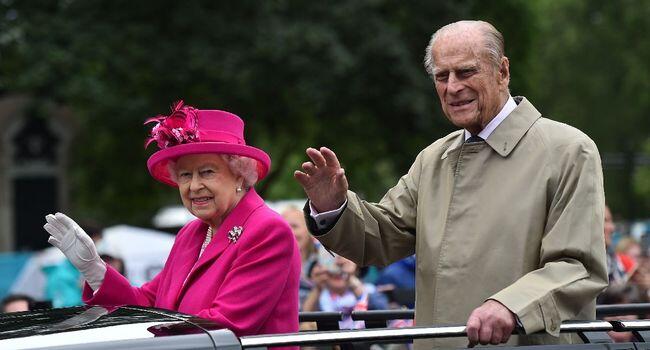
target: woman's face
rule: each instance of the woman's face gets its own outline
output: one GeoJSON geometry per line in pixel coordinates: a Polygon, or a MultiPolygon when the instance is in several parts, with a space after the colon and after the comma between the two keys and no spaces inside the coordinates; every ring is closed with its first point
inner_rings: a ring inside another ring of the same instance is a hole
{"type": "Polygon", "coordinates": [[[314,246],[311,235],[309,234],[303,214],[302,210],[296,209],[289,209],[282,213],[283,218],[288,222],[295,236],[302,254],[304,258],[314,250],[314,246]]]}
{"type": "Polygon", "coordinates": [[[198,154],[180,157],[176,162],[175,173],[181,198],[184,206],[196,217],[216,228],[237,204],[245,192],[237,192],[236,188],[241,187],[243,180],[235,176],[221,156],[214,154],[198,154]]]}

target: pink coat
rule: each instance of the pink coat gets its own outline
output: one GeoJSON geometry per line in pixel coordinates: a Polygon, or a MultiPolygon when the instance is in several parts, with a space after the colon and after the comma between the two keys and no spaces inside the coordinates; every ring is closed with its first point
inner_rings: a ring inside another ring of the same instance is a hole
{"type": "Polygon", "coordinates": [[[298,332],[298,293],[301,262],[298,246],[290,228],[282,218],[267,206],[252,188],[225,219],[201,257],[196,261],[208,226],[199,220],[194,220],[183,227],[179,232],[163,270],[152,280],[139,288],[132,287],[127,279],[109,267],[102,284],[95,295],[87,284],[82,297],[85,303],[98,305],[129,305],[152,306],[195,315],[212,320],[234,332],[237,336],[294,332],[298,332]],[[236,243],[231,243],[226,236],[234,226],[240,226],[244,228],[236,243]]]}

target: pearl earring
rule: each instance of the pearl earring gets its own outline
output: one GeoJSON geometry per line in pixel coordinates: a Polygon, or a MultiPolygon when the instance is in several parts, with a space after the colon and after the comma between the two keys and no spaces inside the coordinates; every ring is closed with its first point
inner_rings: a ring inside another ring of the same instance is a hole
{"type": "Polygon", "coordinates": [[[241,187],[237,187],[236,190],[237,193],[239,193],[243,190],[242,189],[241,187]]]}

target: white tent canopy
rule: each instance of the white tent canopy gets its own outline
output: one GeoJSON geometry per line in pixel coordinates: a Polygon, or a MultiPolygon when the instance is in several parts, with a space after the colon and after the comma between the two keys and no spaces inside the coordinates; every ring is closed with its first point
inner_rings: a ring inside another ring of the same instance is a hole
{"type": "Polygon", "coordinates": [[[120,225],[107,228],[103,231],[103,237],[102,241],[98,246],[98,250],[100,254],[107,254],[124,259],[126,270],[126,274],[132,284],[138,286],[151,279],[162,269],[173,244],[175,236],[167,233],[154,230],[124,225],[120,225]]]}
{"type": "MultiPolygon", "coordinates": [[[[175,236],[165,232],[125,225],[118,225],[103,229],[103,240],[98,243],[97,249],[100,254],[106,254],[121,258],[124,262],[127,276],[132,285],[139,286],[150,280],[162,269],[173,244],[175,236]]],[[[56,248],[50,247],[34,255],[26,264],[14,281],[10,289],[11,293],[27,294],[37,299],[43,299],[46,280],[43,271],[44,266],[60,264],[66,257],[56,248]]]]}

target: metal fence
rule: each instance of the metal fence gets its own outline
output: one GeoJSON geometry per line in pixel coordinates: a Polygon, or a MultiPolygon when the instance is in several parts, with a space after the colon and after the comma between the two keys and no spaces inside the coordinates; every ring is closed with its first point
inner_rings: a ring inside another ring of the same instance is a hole
{"type": "MultiPolygon", "coordinates": [[[[328,331],[322,332],[305,332],[301,333],[240,337],[241,344],[243,349],[252,348],[282,346],[299,346],[364,342],[398,342],[409,341],[414,339],[431,338],[466,337],[465,325],[457,326],[417,327],[372,329],[328,331]]],[[[605,343],[603,336],[594,337],[604,332],[611,331],[650,330],[650,320],[625,321],[624,322],[614,321],[592,321],[578,322],[574,321],[561,324],[560,333],[578,333],[585,343],[605,343]]]]}
{"type": "MultiPolygon", "coordinates": [[[[431,338],[466,337],[465,325],[452,325],[424,327],[386,328],[388,321],[400,319],[413,319],[414,310],[377,310],[375,311],[356,311],[351,314],[352,319],[365,322],[366,329],[352,330],[340,330],[338,324],[344,315],[338,312],[304,312],[300,314],[300,322],[315,322],[318,330],[288,334],[249,336],[240,338],[242,348],[246,349],[282,346],[310,346],[342,344],[344,349],[357,348],[354,344],[410,342],[415,339],[431,338]]],[[[577,350],[596,349],[650,349],[650,320],[606,321],[602,320],[588,321],[569,321],[561,324],[560,333],[577,333],[585,344],[576,344],[537,346],[535,348],[547,350],[573,349],[577,350]],[[619,332],[632,332],[637,342],[614,344],[611,338],[606,334],[610,331],[619,332]]],[[[605,305],[597,306],[597,317],[631,315],[643,315],[650,314],[650,303],[644,304],[605,305]]],[[[523,330],[515,329],[513,334],[517,334],[523,330]]]]}
{"type": "MultiPolygon", "coordinates": [[[[351,314],[352,320],[365,322],[365,328],[385,328],[390,320],[406,320],[414,318],[414,310],[410,309],[400,309],[398,310],[385,310],[353,311],[351,314]]],[[[636,304],[600,305],[596,306],[596,318],[601,319],[607,316],[638,315],[644,319],[646,314],[650,314],[650,303],[638,303],[636,304]]],[[[318,331],[340,330],[338,322],[342,320],[344,315],[340,312],[300,312],[300,322],[315,322],[318,331]]]]}

